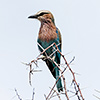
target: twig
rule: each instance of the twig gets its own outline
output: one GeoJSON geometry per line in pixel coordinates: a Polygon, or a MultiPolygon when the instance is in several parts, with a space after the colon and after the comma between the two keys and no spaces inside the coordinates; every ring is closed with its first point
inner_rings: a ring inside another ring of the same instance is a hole
{"type": "MultiPolygon", "coordinates": [[[[57,96],[58,96],[59,100],[61,100],[59,93],[55,90],[52,91],[54,91],[51,96],[50,98],[57,96]],[[56,93],[56,95],[52,95],[55,93],[56,93]]],[[[51,87],[50,88],[51,90],[51,87]]]]}
{"type": "Polygon", "coordinates": [[[100,100],[100,97],[97,96],[93,94],[93,96],[100,100]]]}
{"type": "MultiPolygon", "coordinates": [[[[47,97],[45,95],[46,100],[48,100],[48,99],[51,94],[53,90],[54,92],[54,87],[55,87],[58,81],[62,76],[63,80],[65,93],[67,100],[69,100],[69,98],[67,92],[68,92],[66,88],[66,84],[64,75],[63,74],[67,68],[69,69],[72,74],[73,78],[74,86],[74,88],[76,92],[76,94],[78,98],[78,100],[80,100],[80,98],[78,94],[78,92],[79,92],[82,99],[83,100],[84,100],[83,96],[81,92],[81,90],[75,78],[75,74],[72,69],[71,69],[69,65],[74,61],[75,57],[73,57],[73,58],[68,65],[67,61],[68,60],[66,60],[64,55],[59,51],[58,46],[60,44],[56,45],[56,43],[54,43],[49,46],[45,49],[38,43],[38,45],[43,51],[38,55],[36,60],[32,60],[31,63],[25,65],[30,65],[30,73],[33,74],[31,73],[35,70],[31,68],[31,64],[34,63],[35,63],[36,67],[37,65],[37,61],[41,59],[43,60],[48,59],[52,61],[56,66],[57,67],[58,67],[61,73],[61,74],[57,80],[56,81],[54,85],[51,89],[47,97]],[[54,53],[58,52],[59,52],[62,57],[64,60],[66,65],[67,65],[62,72],[62,70],[61,70],[59,66],[61,65],[59,64],[58,64],[53,60],[55,59],[51,58],[54,54],[54,53]],[[54,52],[48,56],[46,52],[46,50],[47,50],[51,47],[55,48],[54,49],[54,52]],[[45,54],[45,56],[43,57],[39,57],[42,55],[45,54]],[[77,86],[77,90],[76,88],[77,86]]],[[[31,79],[30,77],[29,79],[31,79]]]]}
{"type": "MultiPolygon", "coordinates": [[[[93,94],[93,96],[97,98],[99,100],[100,100],[100,97],[97,96],[93,94]]],[[[96,92],[100,93],[100,91],[99,91],[95,89],[96,92]]]]}
{"type": "Polygon", "coordinates": [[[54,85],[50,91],[50,92],[46,98],[46,100],[48,100],[48,99],[50,95],[54,89],[54,88],[56,85],[58,81],[62,76],[62,74],[57,80],[54,85]]]}
{"type": "MultiPolygon", "coordinates": [[[[76,84],[74,83],[74,88],[76,92],[75,95],[77,95],[78,100],[81,100],[79,95],[78,95],[78,92],[79,90],[77,90],[77,88],[76,88],[76,84]]],[[[74,82],[74,81],[73,81],[74,82]]]]}
{"type": "Polygon", "coordinates": [[[31,82],[31,74],[33,74],[32,71],[32,65],[30,63],[30,67],[29,76],[29,81],[30,85],[32,85],[31,82]]]}
{"type": "Polygon", "coordinates": [[[32,70],[32,63],[34,62],[35,65],[38,66],[36,62],[38,61],[36,60],[32,60],[31,63],[27,63],[29,64],[22,62],[22,64],[24,64],[30,67],[29,76],[29,84],[32,85],[31,82],[31,75],[33,75],[33,72],[39,72],[43,70],[34,70],[34,67],[32,70]]]}
{"type": "Polygon", "coordinates": [[[77,86],[78,89],[82,98],[82,100],[84,100],[83,96],[81,92],[81,90],[77,82],[76,81],[74,73],[67,62],[63,54],[62,56],[62,53],[61,53],[56,45],[55,43],[55,45],[56,47],[59,53],[60,53],[63,58],[65,62],[65,65],[66,63],[73,76],[73,80],[77,86]]]}
{"type": "Polygon", "coordinates": [[[100,91],[99,91],[95,89],[96,92],[100,93],[100,91]]]}
{"type": "Polygon", "coordinates": [[[22,100],[16,89],[15,90],[16,94],[19,100],[22,100]]]}
{"type": "MultiPolygon", "coordinates": [[[[58,67],[61,72],[61,75],[56,82],[50,92],[46,99],[48,99],[48,98],[50,95],[52,91],[56,85],[56,84],[61,77],[63,77],[64,86],[65,92],[65,94],[67,98],[67,100],[69,100],[69,98],[67,92],[66,85],[65,78],[63,74],[67,68],[67,67],[62,71],[58,65],[52,58],[48,57],[48,59],[52,60],[54,64],[58,67]]],[[[71,63],[74,61],[75,57],[71,60],[70,64],[71,63]]]]}
{"type": "Polygon", "coordinates": [[[34,100],[34,97],[35,93],[34,90],[36,89],[33,88],[32,100],[34,100]]]}

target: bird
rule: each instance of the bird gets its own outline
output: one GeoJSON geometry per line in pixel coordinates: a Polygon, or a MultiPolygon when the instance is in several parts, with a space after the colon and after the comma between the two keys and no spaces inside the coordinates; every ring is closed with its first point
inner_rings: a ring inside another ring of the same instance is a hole
{"type": "MultiPolygon", "coordinates": [[[[53,15],[50,11],[46,10],[41,10],[35,14],[28,17],[28,18],[35,19],[39,20],[41,24],[40,29],[38,34],[38,38],[37,41],[39,45],[38,46],[39,51],[42,52],[43,52],[43,49],[45,49],[51,45],[51,44],[56,43],[54,44],[58,45],[58,48],[61,53],[62,45],[62,40],[60,32],[58,28],[56,27],[55,22],[53,15]]],[[[57,82],[56,86],[57,86],[58,93],[59,92],[63,91],[62,81],[60,77],[59,81],[58,79],[60,75],[60,71],[56,64],[55,65],[54,60],[59,66],[60,64],[61,59],[61,55],[58,51],[57,52],[55,47],[54,45],[52,46],[43,53],[43,56],[46,57],[47,55],[51,57],[54,61],[53,61],[49,59],[45,59],[42,61],[46,61],[45,62],[54,78],[55,78],[57,82]]]]}

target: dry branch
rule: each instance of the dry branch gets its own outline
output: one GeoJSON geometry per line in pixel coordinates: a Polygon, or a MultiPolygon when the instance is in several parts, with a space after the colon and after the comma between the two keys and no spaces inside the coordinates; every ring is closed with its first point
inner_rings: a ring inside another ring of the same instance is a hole
{"type": "MultiPolygon", "coordinates": [[[[41,59],[44,60],[44,59],[48,59],[52,61],[53,61],[53,62],[59,69],[61,73],[61,74],[58,79],[55,83],[53,87],[51,89],[47,97],[45,95],[46,100],[50,100],[51,96],[52,97],[51,93],[53,92],[54,94],[55,90],[54,89],[59,79],[62,78],[63,79],[64,87],[65,92],[64,93],[67,99],[68,100],[69,100],[69,97],[67,92],[68,92],[66,87],[65,76],[64,78],[64,73],[66,69],[70,69],[69,70],[71,73],[73,77],[72,83],[73,81],[74,85],[74,90],[76,91],[75,95],[77,95],[78,100],[82,100],[80,99],[84,100],[83,96],[81,92],[81,90],[76,80],[75,75],[75,74],[69,65],[74,61],[75,57],[73,57],[73,58],[70,62],[68,65],[68,63],[64,55],[59,51],[58,46],[59,45],[61,44],[56,45],[55,43],[54,43],[49,46],[45,49],[38,43],[38,46],[44,51],[40,53],[39,56],[37,56],[36,60],[32,60],[29,64],[25,64],[30,66],[29,78],[30,77],[32,76],[30,75],[34,72],[32,68],[32,63],[34,63],[37,67],[37,61],[41,59]],[[65,70],[61,70],[60,65],[56,63],[53,59],[53,58],[50,57],[55,53],[58,52],[59,52],[61,56],[65,62],[66,66],[67,65],[64,69],[65,70]],[[46,52],[46,50],[47,50],[51,47],[53,47],[55,51],[50,55],[48,56],[46,52]],[[45,53],[46,56],[41,56],[45,53]]],[[[61,98],[60,97],[57,93],[59,100],[61,100],[61,98]]],[[[31,82],[31,78],[28,79],[30,79],[30,83],[31,82]]]]}
{"type": "Polygon", "coordinates": [[[19,94],[18,93],[16,88],[15,90],[16,94],[19,100],[22,100],[19,94]]]}
{"type": "Polygon", "coordinates": [[[34,97],[35,93],[34,90],[36,89],[33,88],[32,100],[34,100],[34,97]]]}

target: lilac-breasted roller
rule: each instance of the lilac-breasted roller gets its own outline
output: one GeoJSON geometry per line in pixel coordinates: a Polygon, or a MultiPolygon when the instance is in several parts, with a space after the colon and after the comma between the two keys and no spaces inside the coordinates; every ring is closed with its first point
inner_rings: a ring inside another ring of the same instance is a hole
{"type": "MultiPolygon", "coordinates": [[[[58,47],[58,48],[61,53],[61,43],[62,45],[61,39],[61,35],[59,30],[55,25],[54,17],[53,16],[51,12],[46,10],[41,10],[43,11],[40,11],[34,15],[27,17],[29,18],[33,18],[37,19],[41,22],[41,26],[40,28],[38,37],[37,42],[45,49],[49,46],[54,43],[59,46],[58,47]]],[[[51,47],[47,50],[45,51],[47,52],[42,55],[46,57],[46,54],[52,58],[59,66],[60,64],[60,60],[61,56],[59,52],[54,50],[56,50],[56,49],[55,46],[51,47]]],[[[49,69],[56,80],[58,79],[60,74],[59,73],[59,69],[53,61],[49,59],[44,59],[44,60],[46,63],[49,69]]],[[[58,92],[63,91],[63,89],[61,79],[59,79],[57,83],[57,86],[58,92]]],[[[43,50],[39,45],[38,45],[38,47],[41,53],[43,50]]]]}

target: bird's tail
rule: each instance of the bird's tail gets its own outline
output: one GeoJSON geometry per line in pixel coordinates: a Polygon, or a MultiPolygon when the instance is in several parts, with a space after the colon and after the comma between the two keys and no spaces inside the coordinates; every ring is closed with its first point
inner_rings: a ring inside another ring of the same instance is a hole
{"type": "Polygon", "coordinates": [[[61,79],[60,77],[59,81],[57,77],[56,82],[58,80],[57,84],[57,88],[58,92],[63,91],[62,82],[61,83],[61,79]]]}
{"type": "Polygon", "coordinates": [[[55,67],[55,64],[46,59],[45,61],[52,74],[56,80],[57,81],[58,79],[57,86],[56,84],[58,92],[63,91],[62,82],[61,81],[61,77],[58,81],[59,75],[59,69],[58,69],[56,65],[55,67]]]}

